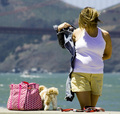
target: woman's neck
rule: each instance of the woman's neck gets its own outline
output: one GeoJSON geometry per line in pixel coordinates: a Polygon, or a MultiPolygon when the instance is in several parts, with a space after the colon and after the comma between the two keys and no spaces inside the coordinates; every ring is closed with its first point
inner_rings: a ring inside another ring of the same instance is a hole
{"type": "Polygon", "coordinates": [[[97,27],[91,28],[86,27],[85,29],[88,34],[92,37],[96,37],[98,34],[98,28],[97,27]]]}

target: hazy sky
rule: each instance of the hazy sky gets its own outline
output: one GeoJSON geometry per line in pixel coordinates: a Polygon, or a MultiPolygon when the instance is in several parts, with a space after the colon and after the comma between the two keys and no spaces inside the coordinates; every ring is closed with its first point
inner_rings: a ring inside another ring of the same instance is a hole
{"type": "Polygon", "coordinates": [[[120,2],[120,0],[62,0],[73,5],[77,6],[81,8],[83,8],[87,6],[93,7],[94,8],[98,10],[100,10],[104,9],[113,5],[119,4],[120,2]]]}

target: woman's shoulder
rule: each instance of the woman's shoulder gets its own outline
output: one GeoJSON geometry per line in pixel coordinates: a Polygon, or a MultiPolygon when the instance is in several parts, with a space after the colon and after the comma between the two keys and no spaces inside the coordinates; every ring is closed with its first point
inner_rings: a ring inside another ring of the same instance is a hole
{"type": "Polygon", "coordinates": [[[79,34],[83,31],[79,28],[78,28],[74,30],[73,35],[73,40],[76,41],[77,41],[77,37],[78,38],[77,36],[79,36],[79,34]]]}
{"type": "Polygon", "coordinates": [[[73,33],[74,34],[75,34],[81,31],[81,29],[80,28],[76,28],[73,33]]]}
{"type": "Polygon", "coordinates": [[[102,33],[102,35],[105,41],[106,41],[111,39],[109,32],[103,29],[101,29],[102,33]]]}
{"type": "Polygon", "coordinates": [[[101,28],[100,29],[101,31],[104,36],[109,35],[109,32],[101,28]]]}

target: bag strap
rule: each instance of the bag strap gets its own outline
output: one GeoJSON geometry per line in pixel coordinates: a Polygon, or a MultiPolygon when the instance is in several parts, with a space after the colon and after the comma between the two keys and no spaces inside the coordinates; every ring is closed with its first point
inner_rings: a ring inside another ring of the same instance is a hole
{"type": "Polygon", "coordinates": [[[18,102],[18,110],[20,110],[20,101],[21,89],[21,84],[19,84],[19,89],[18,102]]]}
{"type": "Polygon", "coordinates": [[[99,107],[87,107],[83,109],[85,112],[97,112],[101,111],[104,112],[105,110],[103,108],[99,107]]]}
{"type": "Polygon", "coordinates": [[[61,107],[56,108],[62,111],[62,112],[73,111],[73,108],[66,109],[62,109],[61,107]]]}
{"type": "Polygon", "coordinates": [[[10,109],[12,109],[12,105],[13,95],[13,84],[9,85],[11,86],[11,94],[10,105],[10,109]]]}
{"type": "Polygon", "coordinates": [[[73,111],[74,112],[84,112],[84,110],[77,109],[71,108],[67,109],[63,109],[60,107],[57,108],[59,109],[63,112],[73,111]]]}

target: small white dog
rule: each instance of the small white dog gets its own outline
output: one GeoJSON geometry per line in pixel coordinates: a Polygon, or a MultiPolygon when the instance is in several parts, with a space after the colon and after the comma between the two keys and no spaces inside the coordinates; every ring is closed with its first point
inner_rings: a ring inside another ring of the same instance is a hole
{"type": "Polygon", "coordinates": [[[43,105],[43,109],[45,110],[49,110],[50,106],[51,101],[52,102],[53,110],[56,110],[57,108],[57,96],[59,93],[57,88],[53,87],[47,89],[44,85],[40,85],[39,88],[39,93],[41,97],[43,105]]]}

